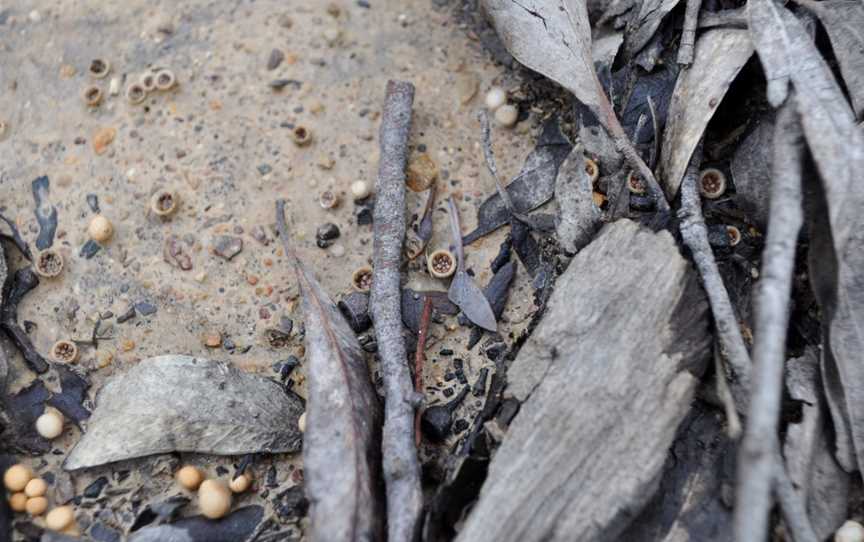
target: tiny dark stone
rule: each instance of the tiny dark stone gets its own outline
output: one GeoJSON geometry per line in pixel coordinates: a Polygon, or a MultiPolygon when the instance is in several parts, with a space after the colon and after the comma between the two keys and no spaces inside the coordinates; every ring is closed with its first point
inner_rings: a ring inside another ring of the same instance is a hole
{"type": "Polygon", "coordinates": [[[95,241],[91,239],[86,242],[81,248],[79,254],[82,257],[88,260],[92,258],[101,250],[101,246],[95,241]]]}
{"type": "Polygon", "coordinates": [[[456,378],[460,384],[465,385],[467,385],[468,382],[463,370],[459,369],[455,373],[456,378]]]}
{"type": "Polygon", "coordinates": [[[257,166],[258,173],[259,172],[262,176],[268,174],[272,172],[272,168],[269,164],[263,163],[257,166]]]}
{"type": "Polygon", "coordinates": [[[242,251],[243,247],[243,242],[241,238],[227,235],[219,235],[214,239],[213,250],[215,254],[229,261],[242,251]]]}
{"type": "Polygon", "coordinates": [[[227,338],[223,340],[223,346],[225,350],[231,352],[235,350],[236,349],[236,345],[233,340],[234,339],[228,338],[227,338]]]}
{"type": "Polygon", "coordinates": [[[273,89],[276,90],[280,90],[284,88],[289,85],[296,89],[300,89],[302,85],[302,82],[294,79],[286,79],[276,79],[267,84],[273,89]]]}
{"type": "Polygon", "coordinates": [[[117,323],[124,323],[130,320],[135,317],[136,311],[134,306],[130,306],[126,312],[122,314],[117,316],[117,323]]]}
{"type": "Polygon", "coordinates": [[[278,486],[277,475],[277,470],[275,466],[271,465],[268,469],[266,475],[266,479],[265,483],[268,488],[273,488],[278,486]]]}
{"type": "MultiPolygon", "coordinates": [[[[446,388],[442,390],[442,391],[445,397],[449,397],[448,398],[453,396],[455,392],[452,388],[446,388]]],[[[452,373],[451,376],[450,380],[452,380],[452,373]]]]}
{"type": "Polygon", "coordinates": [[[270,53],[267,63],[267,69],[272,71],[276,69],[282,62],[284,58],[284,53],[280,50],[274,48],[270,53]]]}
{"type": "Polygon", "coordinates": [[[442,356],[452,356],[455,352],[451,349],[447,348],[442,348],[438,353],[442,356]]]}
{"type": "Polygon", "coordinates": [[[341,232],[336,224],[330,223],[325,223],[317,229],[316,234],[316,238],[320,240],[328,241],[333,240],[339,238],[341,232]]]}
{"type": "MultiPolygon", "coordinates": [[[[274,348],[282,348],[287,347],[290,343],[290,331],[287,333],[279,329],[271,328],[266,330],[265,331],[265,336],[269,345],[274,348]]],[[[264,311],[267,309],[262,308],[258,310],[261,317],[260,311],[264,311]]],[[[269,312],[268,317],[269,319],[269,312]]]]}
{"type": "Polygon", "coordinates": [[[274,363],[272,367],[274,371],[280,374],[280,379],[284,381],[288,379],[295,368],[300,365],[300,360],[296,356],[291,355],[287,359],[274,363]]]}
{"type": "Polygon", "coordinates": [[[500,355],[506,351],[506,344],[499,342],[491,344],[485,348],[484,352],[489,359],[494,361],[498,359],[500,355]]]}
{"type": "MultiPolygon", "coordinates": [[[[453,373],[448,371],[449,372],[445,372],[444,379],[444,380],[449,382],[453,380],[457,377],[453,373]]],[[[445,390],[445,395],[447,395],[448,397],[453,395],[452,394],[452,389],[449,388],[445,390]],[[448,390],[451,393],[448,395],[447,393],[448,390]]]]}
{"type": "Polygon", "coordinates": [[[296,485],[281,492],[276,495],[273,502],[274,509],[279,517],[284,520],[303,517],[306,513],[309,507],[309,503],[305,496],[303,486],[296,485]]]}
{"type": "Polygon", "coordinates": [[[93,213],[99,213],[100,209],[97,195],[92,193],[86,195],[86,200],[89,207],[93,213]]]}
{"type": "Polygon", "coordinates": [[[356,217],[358,225],[371,225],[373,222],[373,213],[371,209],[364,207],[358,211],[356,217]]]}
{"type": "Polygon", "coordinates": [[[454,368],[458,371],[460,371],[464,368],[464,363],[462,359],[457,358],[453,360],[453,364],[454,368]]]}
{"type": "Polygon", "coordinates": [[[481,397],[485,392],[486,387],[486,383],[488,376],[489,371],[487,367],[483,367],[480,371],[477,379],[474,384],[472,388],[472,392],[475,397],[481,397]]]}
{"type": "Polygon", "coordinates": [[[367,0],[357,0],[357,5],[362,8],[369,9],[371,8],[371,3],[367,0]]]}
{"type": "Polygon", "coordinates": [[[264,228],[260,224],[252,227],[250,233],[254,239],[260,243],[265,246],[269,245],[270,241],[271,241],[264,228]]]}
{"type": "Polygon", "coordinates": [[[134,309],[139,313],[144,316],[148,316],[153,314],[157,312],[157,307],[153,304],[149,302],[145,301],[141,301],[134,305],[134,309]]]}
{"type": "Polygon", "coordinates": [[[293,320],[283,315],[280,319],[279,328],[283,333],[289,334],[292,332],[294,325],[293,320]]]}
{"type": "Polygon", "coordinates": [[[86,487],[83,492],[83,496],[86,498],[94,499],[98,497],[101,493],[104,488],[108,483],[108,479],[103,476],[98,478],[86,487]]]}

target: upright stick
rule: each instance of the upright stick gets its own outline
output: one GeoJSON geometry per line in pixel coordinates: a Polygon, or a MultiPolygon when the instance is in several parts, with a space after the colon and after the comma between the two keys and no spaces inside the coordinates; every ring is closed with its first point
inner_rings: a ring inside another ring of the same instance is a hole
{"type": "Polygon", "coordinates": [[[419,464],[414,438],[414,409],[417,403],[409,368],[406,350],[402,334],[400,268],[405,232],[405,171],[408,154],[408,141],[411,123],[414,86],[409,82],[388,81],[380,131],[380,161],[374,212],[373,271],[370,306],[375,329],[385,392],[385,418],[382,441],[383,462],[388,514],[388,540],[392,542],[409,542],[415,539],[422,502],[419,464]]]}

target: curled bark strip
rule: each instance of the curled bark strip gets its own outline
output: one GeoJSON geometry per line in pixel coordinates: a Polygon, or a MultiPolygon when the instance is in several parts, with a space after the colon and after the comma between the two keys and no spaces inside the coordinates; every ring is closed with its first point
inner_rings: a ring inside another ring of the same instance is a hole
{"type": "Polygon", "coordinates": [[[694,54],[695,35],[698,21],[698,17],[702,2],[702,0],[687,0],[686,7],[684,25],[680,42],[678,54],[677,63],[684,66],[688,66],[692,63],[694,54]]]}
{"type": "Polygon", "coordinates": [[[380,483],[380,406],[371,382],[363,351],[355,335],[338,309],[308,269],[299,259],[288,241],[289,235],[284,216],[284,200],[279,200],[276,207],[279,236],[294,267],[301,296],[306,329],[305,338],[308,381],[307,428],[304,435],[303,456],[307,492],[311,502],[312,540],[329,541],[359,541],[381,539],[383,501],[379,493],[380,483]]]}
{"type": "Polygon", "coordinates": [[[0,325],[20,351],[28,367],[36,373],[45,373],[49,367],[48,363],[35,348],[24,330],[18,323],[17,312],[18,306],[24,296],[39,284],[39,279],[30,266],[18,270],[13,277],[8,291],[3,297],[3,302],[0,308],[0,325]]]}
{"type": "Polygon", "coordinates": [[[422,502],[420,482],[420,470],[414,438],[414,422],[415,394],[407,361],[407,355],[402,333],[400,275],[401,256],[405,234],[405,173],[414,94],[414,87],[410,82],[388,81],[379,136],[380,144],[380,163],[376,189],[376,202],[374,211],[373,274],[370,305],[377,341],[385,392],[385,418],[383,430],[383,465],[386,488],[388,517],[388,539],[393,542],[411,541],[415,538],[422,502]]]}
{"type": "Polygon", "coordinates": [[[775,128],[772,183],[769,222],[765,247],[763,251],[761,278],[756,301],[755,338],[753,357],[755,363],[746,431],[739,454],[735,516],[735,529],[740,540],[745,536],[764,538],[768,531],[772,483],[778,468],[785,474],[785,467],[774,465],[779,456],[778,425],[780,415],[790,298],[798,234],[803,224],[802,195],[802,171],[803,135],[794,104],[788,102],[780,110],[775,128]]]}

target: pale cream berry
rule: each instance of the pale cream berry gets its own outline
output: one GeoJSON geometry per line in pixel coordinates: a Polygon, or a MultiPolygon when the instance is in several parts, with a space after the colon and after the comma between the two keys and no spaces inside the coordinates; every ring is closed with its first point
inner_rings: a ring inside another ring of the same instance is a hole
{"type": "Polygon", "coordinates": [[[19,492],[23,491],[27,484],[33,477],[33,472],[28,466],[21,464],[17,464],[8,468],[4,474],[4,484],[7,489],[12,492],[19,492]]]}
{"type": "Polygon", "coordinates": [[[47,509],[48,505],[48,500],[44,497],[35,497],[31,498],[28,498],[25,505],[25,510],[29,515],[34,516],[39,516],[45,513],[47,509]]]}
{"type": "Polygon", "coordinates": [[[47,411],[36,420],[36,431],[44,438],[51,440],[57,438],[62,434],[64,422],[63,417],[60,413],[53,409],[47,411]]]}
{"type": "Polygon", "coordinates": [[[229,482],[229,486],[230,490],[234,493],[242,493],[249,489],[251,482],[251,477],[246,474],[241,474],[233,479],[229,482]]]}
{"type": "Polygon", "coordinates": [[[19,492],[11,495],[9,499],[9,504],[11,509],[15,512],[24,512],[26,509],[26,503],[28,499],[25,493],[19,492]]]}
{"type": "Polygon", "coordinates": [[[298,420],[298,427],[301,433],[305,433],[306,427],[306,412],[304,411],[300,416],[298,420]]]}
{"type": "Polygon", "coordinates": [[[359,200],[364,199],[370,195],[371,191],[370,186],[368,182],[363,180],[359,180],[351,183],[351,193],[355,200],[359,200]]]}
{"type": "Polygon", "coordinates": [[[834,542],[864,542],[864,526],[859,522],[851,520],[847,520],[835,533],[834,538],[834,542]]]}
{"type": "Polygon", "coordinates": [[[176,474],[177,482],[186,489],[193,491],[198,489],[203,480],[203,476],[200,470],[196,466],[187,465],[178,470],[176,474]]]}
{"type": "Polygon", "coordinates": [[[90,222],[88,228],[88,234],[95,242],[102,243],[107,241],[112,238],[114,232],[113,223],[102,215],[96,215],[90,222]]]}
{"type": "Polygon", "coordinates": [[[225,483],[221,480],[210,479],[203,481],[198,491],[199,508],[203,516],[212,519],[217,519],[223,517],[230,511],[232,498],[231,492],[225,483]]]}
{"type": "Polygon", "coordinates": [[[55,531],[62,531],[74,523],[74,511],[72,507],[68,505],[53,508],[45,517],[45,524],[48,529],[55,531]]]}
{"type": "Polygon", "coordinates": [[[45,495],[47,491],[47,484],[45,480],[41,478],[34,478],[29,481],[25,487],[24,492],[27,497],[40,497],[45,495]]]}
{"type": "Polygon", "coordinates": [[[516,122],[518,118],[518,111],[515,106],[508,104],[502,106],[495,111],[494,116],[497,123],[504,127],[512,127],[516,122]]]}
{"type": "Polygon", "coordinates": [[[485,100],[485,107],[491,111],[495,111],[506,103],[507,99],[507,95],[503,88],[497,86],[492,88],[486,93],[485,100]]]}

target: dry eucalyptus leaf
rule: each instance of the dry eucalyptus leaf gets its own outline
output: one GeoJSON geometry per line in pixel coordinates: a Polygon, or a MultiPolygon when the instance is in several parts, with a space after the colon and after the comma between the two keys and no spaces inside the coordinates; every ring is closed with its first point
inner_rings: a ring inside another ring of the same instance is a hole
{"type": "Polygon", "coordinates": [[[311,503],[312,540],[377,540],[382,533],[383,501],[380,465],[381,406],[372,385],[364,354],[355,335],[341,313],[306,266],[301,262],[288,243],[288,234],[284,219],[284,201],[277,202],[277,225],[281,239],[294,267],[301,297],[306,331],[305,335],[308,393],[303,455],[307,494],[311,503]]]}
{"type": "Polygon", "coordinates": [[[84,435],[67,457],[63,467],[72,470],[155,454],[179,451],[228,455],[264,452],[271,453],[293,452],[299,450],[302,438],[296,423],[303,410],[301,399],[286,394],[276,382],[259,376],[244,373],[227,363],[180,355],[164,355],[143,360],[125,373],[112,377],[98,393],[95,408],[84,435]]]}
{"type": "Polygon", "coordinates": [[[819,172],[824,190],[824,199],[817,194],[810,254],[811,280],[822,310],[826,341],[822,362],[823,382],[836,433],[836,457],[845,470],[858,470],[864,465],[864,368],[859,359],[864,346],[864,338],[860,331],[864,326],[864,279],[859,271],[864,267],[864,216],[860,211],[864,206],[864,186],[860,181],[860,173],[864,168],[864,133],[858,128],[853,114],[836,80],[802,23],[789,11],[772,0],[749,0],[748,5],[749,28],[768,81],[768,98],[775,107],[786,99],[790,82],[794,86],[805,137],[819,172]]]}
{"type": "Polygon", "coordinates": [[[654,37],[664,17],[677,6],[680,0],[642,0],[637,15],[628,23],[625,41],[625,51],[628,57],[633,57],[654,37]]]}
{"type": "Polygon", "coordinates": [[[767,223],[770,196],[771,168],[774,126],[773,119],[773,113],[767,113],[759,117],[757,124],[735,150],[730,168],[736,191],[736,203],[759,227],[764,228],[767,223]]]}
{"type": "Polygon", "coordinates": [[[456,250],[457,268],[450,285],[448,292],[448,298],[459,307],[468,319],[475,324],[489,331],[497,332],[497,324],[495,315],[487,299],[480,288],[466,272],[464,261],[464,251],[458,210],[452,196],[448,202],[448,208],[452,235],[456,250]]]}
{"type": "Polygon", "coordinates": [[[857,118],[864,116],[864,3],[859,0],[829,0],[818,2],[810,0],[797,0],[797,2],[815,13],[825,28],[837,60],[857,118]]]}
{"type": "Polygon", "coordinates": [[[727,28],[708,30],[699,37],[696,43],[693,63],[688,69],[681,72],[671,99],[663,139],[658,175],[668,198],[673,199],[677,193],[689,161],[708,124],[732,82],[754,51],[747,30],[727,28]]]}

